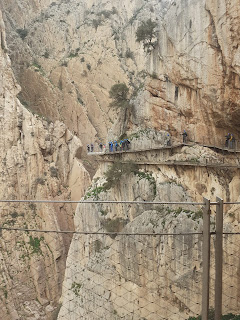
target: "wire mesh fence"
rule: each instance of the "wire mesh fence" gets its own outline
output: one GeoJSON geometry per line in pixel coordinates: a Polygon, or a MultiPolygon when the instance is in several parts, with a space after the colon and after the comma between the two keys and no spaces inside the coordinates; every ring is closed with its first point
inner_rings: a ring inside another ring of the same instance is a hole
{"type": "MultiPolygon", "coordinates": [[[[38,222],[38,228],[32,223],[26,223],[21,215],[11,211],[1,217],[0,238],[0,257],[1,261],[0,284],[0,298],[1,320],[19,319],[60,320],[94,319],[156,320],[199,319],[202,312],[203,266],[203,228],[200,212],[198,215],[191,210],[165,208],[172,221],[168,223],[162,215],[162,208],[153,211],[150,203],[145,205],[148,210],[139,229],[136,224],[129,227],[121,219],[111,220],[105,216],[106,210],[101,203],[102,228],[87,224],[87,230],[82,229],[63,231],[54,224],[48,229],[43,228],[46,224],[38,222]]],[[[239,251],[240,235],[226,220],[223,238],[223,281],[223,314],[228,315],[228,319],[235,319],[240,313],[240,255],[239,251]]],[[[211,218],[209,302],[210,310],[214,309],[215,290],[215,266],[216,238],[214,212],[211,218]]],[[[119,203],[122,208],[122,212],[136,214],[127,202],[119,203]]],[[[89,216],[89,205],[101,205],[90,201],[81,205],[85,206],[89,216]]],[[[210,311],[211,314],[208,319],[214,319],[214,311],[210,311]]],[[[115,207],[112,201],[104,205],[115,207]]],[[[42,204],[35,204],[40,209],[42,204]]],[[[143,203],[137,205],[138,210],[143,203]]]]}
{"type": "Polygon", "coordinates": [[[61,238],[71,236],[67,234],[59,234],[48,232],[46,241],[46,233],[32,231],[2,230],[1,236],[2,260],[6,269],[2,274],[6,275],[1,280],[1,287],[0,291],[2,308],[1,319],[26,319],[37,314],[39,319],[187,319],[191,315],[201,313],[201,248],[202,234],[174,235],[146,235],[83,234],[73,233],[75,246],[68,257],[65,278],[63,282],[65,266],[64,261],[60,262],[61,255],[53,257],[56,252],[51,251],[51,243],[58,241],[62,247],[61,238]]]}
{"type": "Polygon", "coordinates": [[[25,231],[10,230],[1,229],[0,246],[1,246],[0,255],[1,263],[0,284],[0,297],[1,319],[53,319],[56,312],[61,294],[61,288],[66,265],[66,248],[64,243],[71,241],[71,235],[54,233],[54,234],[25,231]]]}
{"type": "Polygon", "coordinates": [[[240,320],[240,259],[240,234],[232,234],[224,234],[223,239],[223,314],[230,313],[234,314],[238,314],[240,320]]]}

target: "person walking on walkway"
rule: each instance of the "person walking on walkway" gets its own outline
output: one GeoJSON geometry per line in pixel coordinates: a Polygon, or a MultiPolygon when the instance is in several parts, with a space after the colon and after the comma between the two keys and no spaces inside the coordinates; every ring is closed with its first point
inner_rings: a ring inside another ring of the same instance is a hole
{"type": "Polygon", "coordinates": [[[94,150],[94,147],[92,142],[91,144],[91,152],[95,151],[94,150]]]}
{"type": "Polygon", "coordinates": [[[120,151],[122,151],[122,139],[119,144],[120,148],[120,151]]]}
{"type": "Polygon", "coordinates": [[[103,145],[100,141],[99,146],[101,152],[102,152],[103,146],[103,145]]]}
{"type": "Polygon", "coordinates": [[[87,147],[87,151],[89,154],[90,150],[90,145],[88,143],[87,147]]]}
{"type": "Polygon", "coordinates": [[[171,146],[171,141],[170,134],[167,134],[167,146],[171,146]]]}
{"type": "Polygon", "coordinates": [[[184,130],[183,134],[182,132],[183,139],[183,143],[187,143],[187,135],[188,137],[186,130],[184,130]]]}
{"type": "Polygon", "coordinates": [[[231,134],[229,133],[224,137],[226,138],[225,143],[225,147],[227,147],[228,149],[229,145],[229,141],[231,137],[231,134]]]}
{"type": "Polygon", "coordinates": [[[126,144],[128,151],[130,148],[130,142],[127,138],[126,140],[126,144]]]}
{"type": "Polygon", "coordinates": [[[114,141],[115,150],[117,153],[118,149],[118,145],[117,141],[114,141]]]}
{"type": "Polygon", "coordinates": [[[234,149],[235,147],[235,138],[233,134],[230,135],[229,143],[229,147],[230,149],[234,149]]]}
{"type": "Polygon", "coordinates": [[[110,145],[110,149],[112,153],[113,151],[113,142],[111,140],[110,145]]]}

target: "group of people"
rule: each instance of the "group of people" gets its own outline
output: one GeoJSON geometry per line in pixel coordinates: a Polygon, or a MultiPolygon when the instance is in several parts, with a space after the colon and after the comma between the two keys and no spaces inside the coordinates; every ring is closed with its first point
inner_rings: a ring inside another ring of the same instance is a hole
{"type": "MultiPolygon", "coordinates": [[[[122,140],[118,142],[116,141],[112,141],[108,142],[108,146],[109,152],[125,151],[130,149],[130,142],[127,138],[122,140]]],[[[225,137],[226,138],[225,143],[225,147],[232,149],[234,149],[236,144],[236,140],[233,134],[228,133],[225,137]]],[[[187,143],[188,135],[185,129],[182,134],[183,139],[183,143],[187,143]]],[[[94,147],[93,143],[87,145],[87,153],[92,152],[94,151],[94,147]]],[[[99,148],[102,153],[106,150],[106,145],[100,142],[99,144],[99,148]]],[[[169,134],[167,134],[167,146],[171,146],[171,139],[169,134]]]]}
{"type": "Polygon", "coordinates": [[[226,138],[225,143],[225,147],[232,149],[236,148],[235,147],[235,144],[236,140],[233,134],[228,133],[225,137],[226,138]]]}
{"type": "MultiPolygon", "coordinates": [[[[109,152],[125,151],[130,149],[130,142],[128,139],[124,139],[118,142],[116,141],[110,141],[108,144],[109,152]]],[[[93,143],[87,145],[87,152],[94,152],[94,147],[93,143]]],[[[101,152],[104,152],[106,149],[106,145],[100,142],[99,144],[99,148],[101,152]]]]}
{"type": "Polygon", "coordinates": [[[93,152],[94,150],[94,146],[91,142],[90,146],[88,143],[87,148],[87,152],[93,152]]]}
{"type": "Polygon", "coordinates": [[[130,141],[128,139],[124,139],[122,140],[118,143],[117,141],[110,141],[108,144],[109,148],[109,152],[125,151],[130,149],[130,141]]]}

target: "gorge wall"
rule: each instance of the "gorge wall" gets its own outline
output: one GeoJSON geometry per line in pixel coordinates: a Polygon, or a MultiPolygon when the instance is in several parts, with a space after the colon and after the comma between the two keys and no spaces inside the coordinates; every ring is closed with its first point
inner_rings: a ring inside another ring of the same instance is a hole
{"type": "Polygon", "coordinates": [[[108,131],[116,117],[116,112],[109,107],[109,88],[117,82],[126,82],[134,94],[138,93],[127,129],[135,130],[140,123],[142,127],[150,127],[167,130],[177,137],[184,128],[190,131],[193,139],[197,140],[201,138],[221,140],[228,130],[238,134],[239,100],[239,5],[238,0],[220,2],[216,0],[195,1],[148,1],[138,0],[130,2],[126,0],[120,2],[116,1],[33,1],[27,4],[20,0],[12,1],[1,1],[7,28],[7,40],[15,74],[21,85],[22,90],[20,94],[21,99],[29,108],[54,120],[61,120],[78,135],[84,144],[105,139],[108,131]],[[140,22],[150,18],[158,24],[158,46],[149,54],[145,53],[141,44],[137,43],[135,34],[140,22]]]}
{"type": "MultiPolygon", "coordinates": [[[[222,143],[227,131],[239,136],[240,54],[240,8],[238,0],[161,0],[122,0],[75,0],[67,1],[37,0],[26,2],[22,0],[0,0],[4,23],[1,19],[1,46],[0,59],[2,71],[1,84],[1,136],[0,149],[1,169],[0,198],[25,199],[38,198],[79,200],[84,194],[96,169],[96,163],[86,156],[86,144],[119,137],[124,133],[128,135],[151,129],[168,131],[176,141],[185,128],[191,140],[222,143]],[[124,81],[130,89],[132,109],[125,118],[122,112],[110,107],[109,91],[112,85],[124,81]],[[150,18],[157,23],[158,43],[151,52],[145,52],[141,43],[136,42],[136,31],[141,22],[150,18]]],[[[136,247],[138,261],[144,238],[137,241],[110,237],[90,239],[75,235],[73,239],[62,235],[14,234],[2,230],[1,257],[3,264],[1,276],[1,305],[5,319],[54,319],[59,301],[63,304],[58,319],[98,319],[129,318],[136,302],[132,301],[124,312],[115,304],[114,295],[123,296],[124,286],[146,296],[149,301],[156,301],[160,295],[166,295],[163,317],[178,320],[179,308],[185,302],[181,314],[183,319],[200,311],[190,306],[188,292],[183,302],[173,289],[165,292],[178,265],[172,264],[170,270],[162,270],[164,276],[155,288],[151,277],[160,261],[156,258],[151,266],[145,251],[146,267],[133,275],[124,272],[128,263],[119,254],[122,250],[128,257],[134,253],[131,248],[136,247]],[[32,240],[38,243],[37,251],[32,249],[32,240]],[[10,261],[16,261],[17,270],[11,266],[10,261]],[[100,310],[89,314],[86,310],[95,310],[96,306],[100,310]],[[134,276],[146,272],[135,281],[134,276]],[[67,267],[62,288],[67,255],[67,267]],[[88,278],[93,280],[80,286],[88,278]],[[93,283],[98,285],[90,292],[93,283]],[[103,300],[105,308],[100,309],[103,300]],[[26,278],[31,280],[23,285],[26,278]],[[169,315],[170,304],[173,308],[169,315]]],[[[201,218],[186,217],[182,210],[178,215],[163,208],[116,208],[93,205],[78,206],[73,220],[75,208],[68,205],[2,205],[1,223],[7,226],[56,230],[98,231],[107,229],[104,220],[123,222],[126,231],[154,231],[173,230],[179,224],[179,231],[201,229],[201,218]]],[[[142,179],[132,173],[116,187],[99,195],[100,199],[159,200],[202,200],[203,195],[212,198],[217,195],[231,201],[238,201],[240,181],[238,169],[174,168],[163,166],[138,167],[144,173],[142,179]]],[[[196,265],[187,264],[181,272],[199,297],[197,281],[202,268],[196,261],[196,265]],[[196,271],[196,282],[188,281],[196,271]]],[[[196,237],[193,243],[181,242],[188,255],[200,261],[201,239],[196,237]]],[[[209,158],[221,156],[214,152],[196,147],[189,151],[183,148],[178,157],[194,156],[200,159],[205,152],[209,158]]],[[[237,207],[228,207],[229,213],[225,218],[227,228],[238,230],[239,211],[237,207]]],[[[104,183],[103,175],[108,166],[102,163],[96,174],[88,198],[104,183]]],[[[171,244],[159,241],[148,246],[170,250],[171,244]]],[[[132,319],[152,318],[137,311],[132,319]]],[[[230,305],[227,311],[238,312],[238,305],[230,305]]],[[[138,310],[145,305],[145,301],[139,301],[138,310]]],[[[166,255],[163,265],[171,262],[166,255]]],[[[177,250],[171,254],[177,259],[177,250]]],[[[189,208],[194,216],[195,208],[189,208]]],[[[176,277],[175,284],[182,281],[176,277]]],[[[141,139],[149,139],[143,135],[141,139]]]]}
{"type": "MultiPolygon", "coordinates": [[[[65,124],[59,121],[51,122],[42,117],[34,115],[23,106],[16,97],[20,89],[13,75],[10,60],[7,54],[7,48],[4,25],[0,15],[1,37],[0,62],[1,68],[0,97],[0,128],[1,132],[0,153],[0,196],[1,200],[32,199],[78,199],[84,194],[86,187],[90,182],[90,176],[79,160],[82,147],[81,141],[68,130],[65,124]]],[[[66,258],[71,238],[60,234],[49,234],[29,233],[1,230],[0,250],[1,262],[0,286],[1,296],[0,302],[2,319],[32,319],[36,313],[38,319],[50,319],[58,304],[65,267],[66,258]]],[[[52,230],[73,229],[73,216],[75,208],[71,205],[54,204],[56,205],[27,203],[1,203],[1,209],[0,224],[4,228],[45,229],[52,230]]]]}

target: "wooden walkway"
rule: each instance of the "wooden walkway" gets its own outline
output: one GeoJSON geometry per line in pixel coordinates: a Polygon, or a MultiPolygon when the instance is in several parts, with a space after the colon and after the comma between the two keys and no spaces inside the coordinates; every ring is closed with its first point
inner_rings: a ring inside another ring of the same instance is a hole
{"type": "MultiPolygon", "coordinates": [[[[108,152],[110,151],[100,152],[89,152],[88,155],[91,156],[100,156],[99,161],[104,162],[115,162],[116,155],[126,154],[143,153],[162,150],[173,150],[185,146],[191,147],[197,145],[212,149],[218,152],[226,152],[230,154],[236,154],[240,153],[240,150],[234,150],[226,148],[219,147],[211,145],[202,145],[194,143],[188,143],[184,144],[180,143],[175,145],[169,146],[164,146],[146,149],[137,149],[139,150],[131,149],[127,150],[108,152]]],[[[206,159],[205,161],[191,160],[193,161],[185,160],[187,161],[175,160],[167,160],[163,161],[161,160],[157,161],[145,160],[134,160],[135,163],[141,165],[156,165],[177,166],[200,167],[204,167],[224,169],[240,169],[240,162],[236,156],[236,163],[230,163],[224,162],[224,157],[222,162],[215,162],[212,160],[206,159]]],[[[124,163],[128,163],[128,161],[122,159],[121,162],[124,163]]]]}
{"type": "Polygon", "coordinates": [[[106,150],[101,152],[89,152],[88,154],[89,156],[96,155],[104,156],[105,155],[111,155],[113,156],[117,154],[134,153],[140,153],[149,151],[160,150],[169,150],[174,149],[185,146],[191,147],[194,146],[200,146],[204,147],[209,148],[216,151],[216,150],[224,152],[233,153],[233,154],[240,153],[240,150],[231,149],[223,147],[211,145],[204,144],[204,145],[199,144],[195,143],[180,143],[175,145],[167,146],[156,147],[145,149],[133,149],[117,151],[110,152],[106,150]]]}
{"type": "MultiPolygon", "coordinates": [[[[176,161],[178,160],[172,161],[167,161],[160,161],[156,162],[150,161],[143,162],[145,161],[135,161],[133,162],[139,165],[154,165],[158,166],[162,165],[171,166],[180,166],[197,167],[201,167],[218,168],[222,169],[227,168],[231,169],[232,168],[240,168],[240,164],[220,163],[203,162],[187,161],[176,161]]],[[[115,162],[115,160],[113,159],[104,160],[106,159],[101,159],[98,161],[103,162],[115,162]]],[[[128,161],[121,161],[121,163],[125,163],[126,164],[130,162],[128,161]]]]}

